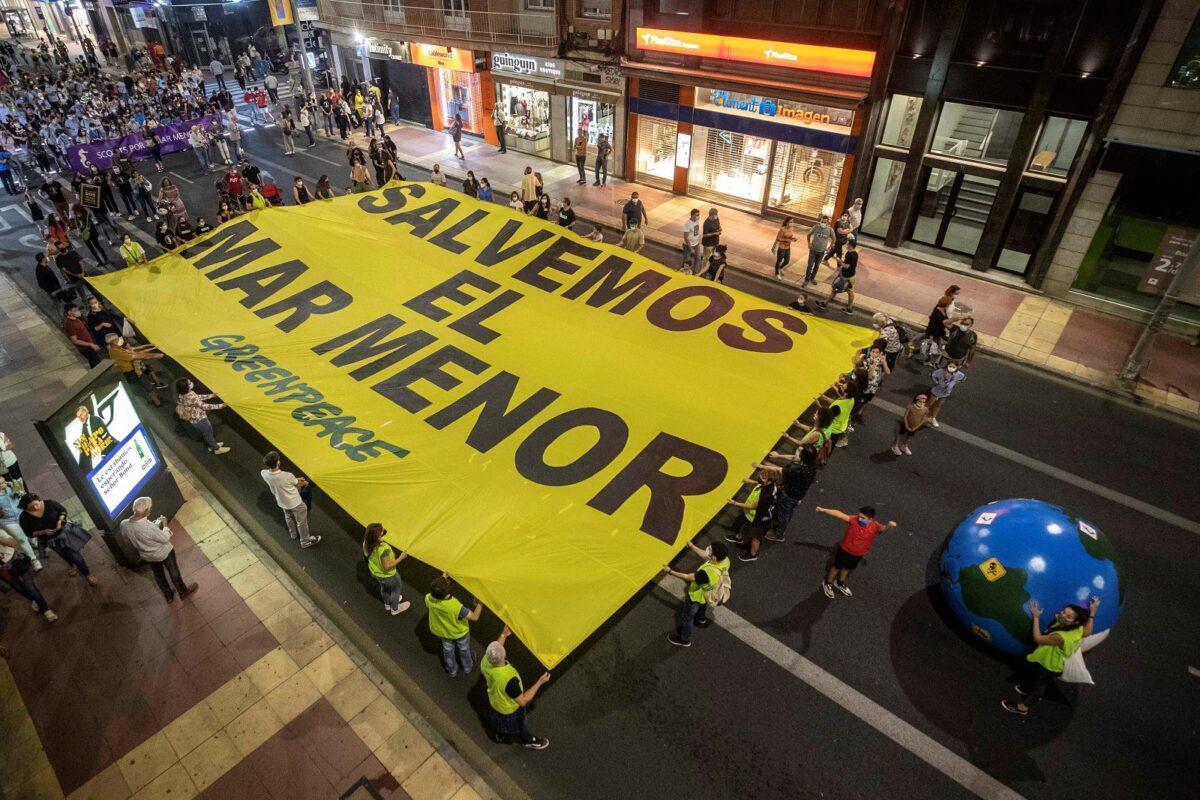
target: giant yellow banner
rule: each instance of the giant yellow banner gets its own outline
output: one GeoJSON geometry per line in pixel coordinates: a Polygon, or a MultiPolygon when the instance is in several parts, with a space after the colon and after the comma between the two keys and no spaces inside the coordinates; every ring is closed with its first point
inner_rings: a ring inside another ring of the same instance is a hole
{"type": "Polygon", "coordinates": [[[405,182],[371,193],[248,214],[151,263],[92,280],[148,337],[216,392],[359,522],[383,521],[394,544],[451,575],[509,624],[546,666],[554,666],[644,585],[724,504],[782,429],[850,363],[851,349],[866,337],[862,329],[797,314],[745,294],[672,271],[614,246],[594,244],[556,226],[428,184],[405,182]]]}

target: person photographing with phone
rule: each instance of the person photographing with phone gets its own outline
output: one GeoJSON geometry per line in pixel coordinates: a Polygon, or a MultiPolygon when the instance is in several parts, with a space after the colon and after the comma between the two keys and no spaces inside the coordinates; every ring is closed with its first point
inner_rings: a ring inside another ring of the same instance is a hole
{"type": "Polygon", "coordinates": [[[150,519],[153,500],[149,497],[143,496],[133,500],[131,517],[120,522],[120,530],[142,559],[150,564],[156,582],[163,594],[167,603],[173,602],[177,592],[180,599],[184,599],[198,590],[198,583],[185,583],[179,569],[166,517],[161,515],[155,519],[150,519]]]}

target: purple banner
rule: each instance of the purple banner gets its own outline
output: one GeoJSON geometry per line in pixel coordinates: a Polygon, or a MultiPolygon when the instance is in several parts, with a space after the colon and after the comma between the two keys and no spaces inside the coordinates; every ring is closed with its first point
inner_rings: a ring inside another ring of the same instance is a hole
{"type": "MultiPolygon", "coordinates": [[[[116,140],[99,140],[88,143],[71,145],[67,150],[68,161],[76,172],[86,175],[93,165],[103,171],[111,168],[117,153],[124,152],[134,162],[151,158],[150,145],[143,135],[139,132],[124,136],[116,140]]],[[[206,130],[210,128],[213,120],[210,114],[202,117],[178,123],[159,125],[155,130],[159,138],[161,153],[166,154],[189,149],[188,135],[192,126],[198,124],[206,130]]]]}

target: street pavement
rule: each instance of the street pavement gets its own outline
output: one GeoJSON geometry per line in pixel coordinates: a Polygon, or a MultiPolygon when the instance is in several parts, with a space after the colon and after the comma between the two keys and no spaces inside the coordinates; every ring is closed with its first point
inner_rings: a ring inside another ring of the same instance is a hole
{"type": "MultiPolygon", "coordinates": [[[[445,677],[420,604],[398,619],[380,613],[377,591],[359,555],[359,526],[321,497],[314,506],[313,529],[326,537],[317,551],[288,552],[378,645],[377,656],[393,660],[459,727],[444,736],[468,739],[533,797],[672,796],[787,798],[1131,797],[1192,798],[1200,794],[1200,774],[1186,767],[1196,755],[1200,654],[1200,535],[1195,506],[1197,428],[995,357],[980,356],[943,412],[941,430],[926,430],[914,439],[912,458],[888,453],[897,408],[929,383],[915,364],[902,361],[846,448],[838,452],[794,516],[786,544],[768,544],[756,564],[734,564],[732,604],[683,651],[668,644],[678,582],[645,587],[557,670],[531,711],[531,727],[554,742],[544,753],[489,743],[480,724],[487,702],[479,680],[445,677]],[[1087,657],[1095,687],[1064,686],[1023,720],[1002,713],[998,700],[1012,696],[1010,664],[978,646],[947,619],[937,585],[936,553],[948,532],[976,506],[999,498],[1031,496],[1051,501],[1100,525],[1119,548],[1126,599],[1122,618],[1108,639],[1087,657]],[[849,510],[869,502],[901,527],[881,537],[854,576],[854,598],[825,599],[818,583],[841,533],[838,523],[812,511],[818,505],[849,510]]],[[[226,411],[221,437],[234,451],[213,467],[240,511],[253,515],[285,546],[288,534],[256,472],[267,443],[226,411]]],[[[292,175],[330,175],[341,186],[347,171],[343,148],[324,140],[291,158],[282,154],[277,129],[247,133],[248,150],[289,195],[292,175]]],[[[0,241],[4,268],[49,315],[54,312],[33,283],[33,255],[41,246],[16,197],[1,201],[0,241]]],[[[167,157],[191,214],[214,219],[216,174],[202,175],[189,152],[167,157]]],[[[792,298],[776,284],[731,274],[729,284],[782,303],[792,298]]],[[[410,560],[402,571],[408,596],[422,596],[434,571],[410,560]]],[[[478,652],[500,626],[487,615],[473,630],[478,652]]],[[[529,682],[541,669],[518,645],[512,656],[529,682]]],[[[697,537],[700,544],[723,537],[727,513],[697,537]]],[[[677,255],[650,246],[646,253],[673,266],[677,255]]],[[[194,441],[178,441],[201,461],[213,462],[194,441]]],[[[409,179],[424,174],[402,165],[409,179]]]]}

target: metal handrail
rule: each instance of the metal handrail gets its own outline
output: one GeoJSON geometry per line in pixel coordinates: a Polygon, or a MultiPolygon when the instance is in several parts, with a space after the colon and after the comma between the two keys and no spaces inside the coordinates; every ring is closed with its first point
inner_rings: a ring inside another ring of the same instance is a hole
{"type": "Polygon", "coordinates": [[[393,36],[402,39],[451,39],[495,45],[515,45],[552,47],[558,44],[557,17],[552,13],[530,13],[475,11],[451,12],[442,7],[413,6],[397,2],[388,3],[375,0],[318,0],[318,9],[321,19],[336,25],[353,27],[356,22],[362,24],[364,34],[379,37],[393,36]]]}

